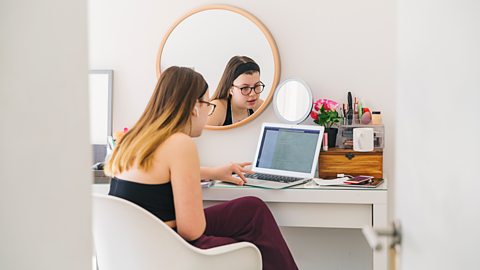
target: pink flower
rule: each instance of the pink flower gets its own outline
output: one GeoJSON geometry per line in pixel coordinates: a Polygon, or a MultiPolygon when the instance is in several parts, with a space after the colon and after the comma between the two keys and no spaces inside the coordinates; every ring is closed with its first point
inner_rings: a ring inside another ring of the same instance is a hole
{"type": "Polygon", "coordinates": [[[313,110],[311,111],[310,116],[317,124],[327,127],[331,127],[339,122],[339,118],[338,114],[337,109],[340,105],[338,103],[332,100],[326,99],[317,99],[313,104],[313,110]],[[322,114],[321,116],[320,118],[320,114],[322,114]]]}
{"type": "Polygon", "coordinates": [[[326,111],[331,111],[336,110],[339,105],[338,103],[332,100],[326,99],[320,99],[317,101],[320,105],[321,103],[326,111]]]}
{"type": "Polygon", "coordinates": [[[336,102],[332,100],[330,100],[328,101],[329,107],[331,110],[336,110],[339,106],[340,105],[336,102]]]}

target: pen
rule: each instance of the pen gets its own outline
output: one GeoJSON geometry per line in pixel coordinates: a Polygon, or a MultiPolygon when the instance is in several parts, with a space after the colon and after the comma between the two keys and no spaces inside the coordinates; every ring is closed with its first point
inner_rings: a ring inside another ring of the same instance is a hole
{"type": "Polygon", "coordinates": [[[355,97],[354,100],[354,114],[358,114],[358,102],[359,102],[357,97],[355,97]]]}
{"type": "Polygon", "coordinates": [[[359,122],[361,122],[360,120],[362,119],[363,111],[363,105],[361,101],[359,101],[358,106],[358,114],[359,122]]]}
{"type": "MultiPolygon", "coordinates": [[[[342,124],[344,124],[344,120],[343,122],[345,114],[344,111],[343,107],[340,111],[339,109],[339,118],[343,119],[342,120],[342,124]]],[[[345,105],[344,103],[343,105],[345,105]]]]}
{"type": "Polygon", "coordinates": [[[358,123],[359,117],[359,113],[358,115],[359,109],[358,111],[359,100],[356,96],[354,99],[354,103],[353,116],[354,123],[358,123]]]}

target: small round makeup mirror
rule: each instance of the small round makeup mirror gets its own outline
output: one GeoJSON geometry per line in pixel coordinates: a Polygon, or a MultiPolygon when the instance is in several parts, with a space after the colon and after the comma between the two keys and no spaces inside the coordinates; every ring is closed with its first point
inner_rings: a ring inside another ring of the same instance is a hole
{"type": "Polygon", "coordinates": [[[313,99],[311,90],[304,81],[297,79],[287,79],[280,84],[275,91],[273,103],[275,112],[278,118],[288,123],[295,124],[301,123],[303,121],[308,117],[311,111],[313,99]]]}

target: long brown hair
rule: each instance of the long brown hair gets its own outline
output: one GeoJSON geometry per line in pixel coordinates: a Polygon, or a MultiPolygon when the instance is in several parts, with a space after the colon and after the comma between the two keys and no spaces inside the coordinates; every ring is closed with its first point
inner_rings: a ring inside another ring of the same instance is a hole
{"type": "Polygon", "coordinates": [[[214,93],[211,99],[212,100],[218,99],[222,99],[227,100],[230,96],[229,91],[233,84],[233,82],[239,75],[244,74],[252,74],[256,72],[260,72],[260,69],[257,63],[252,59],[246,56],[235,56],[230,59],[225,68],[224,72],[214,93]],[[247,68],[240,72],[238,72],[244,64],[248,64],[252,68],[247,68]]]}
{"type": "Polygon", "coordinates": [[[136,123],[117,144],[110,158],[105,167],[105,175],[114,176],[136,166],[140,169],[147,171],[151,168],[153,155],[158,146],[162,144],[167,138],[175,133],[185,130],[191,119],[191,113],[195,105],[197,100],[203,97],[207,90],[208,86],[202,75],[189,68],[172,66],[163,72],[160,77],[154,91],[146,108],[142,115],[136,123]]]}

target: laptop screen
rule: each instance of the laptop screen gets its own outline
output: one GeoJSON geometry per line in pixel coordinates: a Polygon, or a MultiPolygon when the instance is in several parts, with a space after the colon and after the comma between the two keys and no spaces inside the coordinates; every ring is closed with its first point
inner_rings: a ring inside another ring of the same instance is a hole
{"type": "Polygon", "coordinates": [[[317,146],[317,142],[319,142],[320,130],[308,130],[277,127],[265,127],[263,131],[262,139],[257,159],[256,167],[260,168],[280,170],[305,173],[310,173],[312,169],[313,159],[314,159],[317,146]]]}

